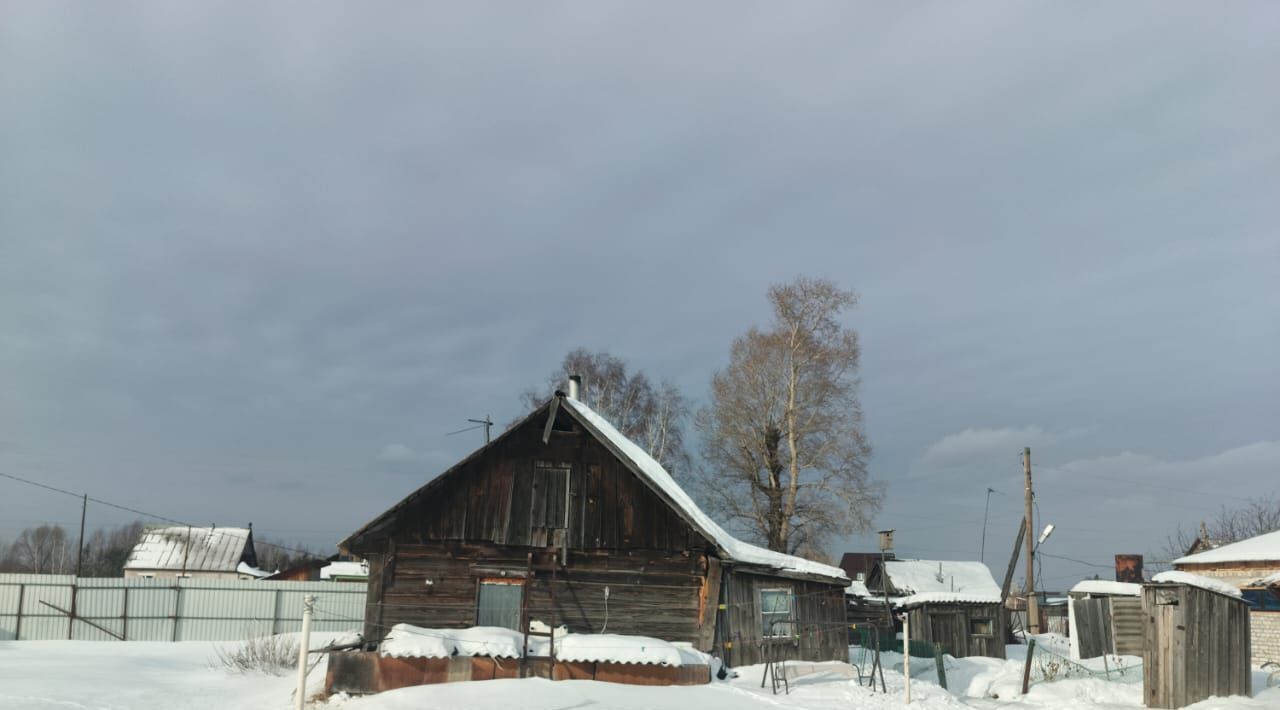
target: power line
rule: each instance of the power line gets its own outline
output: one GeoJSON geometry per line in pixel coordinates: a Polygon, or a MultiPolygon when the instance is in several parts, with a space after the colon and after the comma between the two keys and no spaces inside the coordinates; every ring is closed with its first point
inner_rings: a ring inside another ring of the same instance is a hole
{"type": "Polygon", "coordinates": [[[1064,560],[1091,567],[1109,570],[1114,568],[1110,565],[1101,565],[1080,560],[1066,556],[1056,555],[1050,553],[1038,552],[1038,555],[1051,558],[1064,560]]]}
{"type": "MultiPolygon", "coordinates": [[[[179,520],[144,511],[68,490],[0,471],[1,477],[62,494],[78,499],[87,498],[87,500],[98,504],[145,517],[186,527],[204,527],[179,520]]],[[[255,544],[279,549],[315,557],[316,552],[265,541],[255,541],[255,544]]]]}

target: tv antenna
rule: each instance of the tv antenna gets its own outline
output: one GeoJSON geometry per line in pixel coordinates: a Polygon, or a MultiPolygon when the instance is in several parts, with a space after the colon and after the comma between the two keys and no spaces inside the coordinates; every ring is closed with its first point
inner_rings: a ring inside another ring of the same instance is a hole
{"type": "Polygon", "coordinates": [[[446,436],[451,436],[474,430],[483,427],[485,431],[485,444],[490,443],[491,437],[490,432],[493,422],[487,413],[484,419],[478,419],[468,418],[466,421],[474,425],[458,430],[446,433],[446,436]]]}

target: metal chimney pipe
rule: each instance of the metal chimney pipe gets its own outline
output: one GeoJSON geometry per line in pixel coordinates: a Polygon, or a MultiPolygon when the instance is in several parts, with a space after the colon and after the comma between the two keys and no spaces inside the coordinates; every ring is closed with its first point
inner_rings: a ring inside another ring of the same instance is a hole
{"type": "Polygon", "coordinates": [[[576,400],[579,399],[582,381],[582,377],[579,375],[571,375],[569,379],[569,398],[576,400]]]}

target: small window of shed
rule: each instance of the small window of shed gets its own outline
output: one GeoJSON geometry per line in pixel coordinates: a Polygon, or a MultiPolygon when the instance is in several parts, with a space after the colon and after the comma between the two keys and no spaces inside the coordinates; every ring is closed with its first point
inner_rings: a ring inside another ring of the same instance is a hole
{"type": "Polygon", "coordinates": [[[994,636],[994,626],[992,619],[980,618],[972,618],[969,622],[969,634],[975,636],[994,636]]]}

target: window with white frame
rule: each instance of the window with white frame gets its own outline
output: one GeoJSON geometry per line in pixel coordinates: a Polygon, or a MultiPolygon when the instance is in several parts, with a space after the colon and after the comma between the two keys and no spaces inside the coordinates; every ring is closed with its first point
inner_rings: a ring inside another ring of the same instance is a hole
{"type": "Polygon", "coordinates": [[[794,598],[792,590],[788,588],[776,588],[760,590],[760,602],[762,633],[763,638],[775,638],[790,637],[792,633],[794,598]]]}

